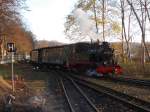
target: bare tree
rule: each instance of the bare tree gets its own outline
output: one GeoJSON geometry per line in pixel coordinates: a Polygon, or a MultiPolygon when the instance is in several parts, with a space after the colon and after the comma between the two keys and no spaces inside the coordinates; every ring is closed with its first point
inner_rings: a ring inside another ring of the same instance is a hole
{"type": "Polygon", "coordinates": [[[147,16],[146,13],[146,9],[147,8],[143,7],[146,3],[146,0],[144,0],[144,2],[141,0],[137,1],[140,3],[140,12],[141,10],[140,14],[141,13],[140,17],[136,11],[135,7],[133,6],[133,2],[132,2],[129,0],[127,0],[128,3],[133,11],[134,14],[136,18],[141,31],[141,36],[142,40],[141,38],[142,52],[141,62],[143,66],[144,69],[145,57],[145,50],[149,59],[150,59],[147,47],[146,48],[145,35],[146,21],[147,16]]]}
{"type": "Polygon", "coordinates": [[[122,35],[122,61],[124,62],[124,36],[126,36],[126,33],[125,33],[125,24],[124,24],[124,0],[120,0],[120,3],[121,3],[121,20],[122,20],[122,32],[121,32],[121,35],[122,35]],[[124,35],[125,34],[125,35],[124,35]]]}
{"type": "Polygon", "coordinates": [[[103,39],[105,42],[105,11],[106,6],[105,2],[106,4],[105,0],[102,0],[102,19],[103,31],[103,39]]]}
{"type": "Polygon", "coordinates": [[[95,22],[96,31],[97,35],[99,32],[97,20],[96,5],[96,2],[95,4],[96,0],[94,0],[93,6],[94,10],[94,14],[95,22]]]}

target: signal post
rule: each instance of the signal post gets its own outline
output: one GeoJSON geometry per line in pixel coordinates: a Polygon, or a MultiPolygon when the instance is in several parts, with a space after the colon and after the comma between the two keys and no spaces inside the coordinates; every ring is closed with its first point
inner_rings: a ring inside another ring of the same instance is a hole
{"type": "Polygon", "coordinates": [[[12,83],[12,91],[15,92],[15,88],[14,79],[14,56],[15,48],[15,44],[13,43],[7,43],[7,51],[11,53],[11,69],[12,75],[11,73],[12,83]]]}

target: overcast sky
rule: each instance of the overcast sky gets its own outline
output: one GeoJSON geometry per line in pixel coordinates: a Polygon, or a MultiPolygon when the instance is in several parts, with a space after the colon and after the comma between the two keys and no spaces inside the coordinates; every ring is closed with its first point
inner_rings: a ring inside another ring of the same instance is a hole
{"type": "Polygon", "coordinates": [[[38,40],[56,40],[60,42],[69,42],[69,40],[65,39],[64,30],[64,26],[65,18],[72,10],[75,4],[76,1],[77,3],[77,0],[28,0],[29,11],[30,10],[32,11],[27,12],[24,14],[25,20],[27,24],[31,30],[36,36],[38,40]]]}

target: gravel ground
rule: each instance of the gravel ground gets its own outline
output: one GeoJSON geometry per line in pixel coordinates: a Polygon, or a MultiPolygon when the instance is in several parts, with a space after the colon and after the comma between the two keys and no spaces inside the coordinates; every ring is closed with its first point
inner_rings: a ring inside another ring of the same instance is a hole
{"type": "Polygon", "coordinates": [[[68,105],[64,96],[61,90],[61,88],[58,81],[56,74],[54,71],[47,71],[49,72],[42,71],[44,72],[40,71],[30,70],[30,71],[26,68],[27,72],[26,70],[27,75],[24,75],[28,81],[27,82],[28,87],[32,89],[35,93],[33,94],[36,96],[41,96],[45,101],[44,105],[43,106],[43,111],[46,112],[69,112],[68,107],[68,105]]]}
{"type": "Polygon", "coordinates": [[[67,106],[69,106],[67,102],[66,103],[66,99],[62,91],[62,89],[60,85],[60,83],[58,79],[60,78],[58,77],[57,77],[55,72],[54,71],[50,71],[52,72],[49,74],[48,82],[48,86],[47,95],[48,95],[47,99],[48,101],[46,105],[46,112],[70,112],[69,107],[67,106]]]}
{"type": "MultiPolygon", "coordinates": [[[[16,95],[15,105],[16,104],[15,112],[39,112],[39,108],[37,111],[35,108],[33,108],[35,105],[35,101],[37,101],[37,98],[41,100],[40,102],[41,104],[39,105],[43,108],[44,112],[70,112],[66,109],[68,108],[67,105],[66,101],[62,93],[61,94],[60,88],[56,80],[55,73],[51,71],[47,72],[37,71],[32,69],[30,65],[22,64],[16,64],[15,66],[16,68],[21,70],[20,74],[16,74],[18,75],[24,79],[24,83],[26,87],[25,91],[24,92],[22,88],[15,93],[16,95]]],[[[0,91],[4,91],[0,88],[0,91]]],[[[0,105],[1,106],[2,108],[2,105],[0,105]]],[[[1,112],[1,107],[0,109],[1,112]]],[[[20,85],[19,83],[18,85],[20,85]]],[[[1,99],[0,101],[2,101],[1,99]]],[[[7,94],[7,91],[6,92],[7,94]]]]}
{"type": "Polygon", "coordinates": [[[139,98],[146,101],[150,102],[150,89],[139,88],[134,86],[122,84],[109,81],[106,81],[98,79],[91,78],[87,78],[83,77],[87,80],[93,82],[97,84],[103,85],[103,86],[111,88],[117,91],[122,92],[126,94],[128,94],[135,97],[139,98]]]}
{"type": "MultiPolygon", "coordinates": [[[[31,66],[25,65],[23,64],[19,65],[18,63],[17,68],[18,69],[20,69],[24,72],[19,72],[23,74],[18,74],[21,76],[25,79],[25,83],[27,87],[28,88],[26,93],[20,90],[20,92],[18,96],[16,95],[17,98],[16,98],[19,103],[22,102],[22,105],[25,105],[29,103],[29,99],[35,96],[40,96],[44,99],[46,99],[46,101],[44,105],[45,112],[69,112],[67,103],[61,90],[60,85],[56,82],[58,81],[57,78],[56,73],[53,71],[46,72],[36,71],[31,68],[31,66]],[[26,94],[28,95],[25,95],[26,94]]],[[[106,86],[111,88],[128,94],[139,98],[150,102],[150,90],[143,89],[125,85],[121,85],[118,83],[114,83],[97,79],[93,79],[87,78],[87,80],[89,80],[98,84],[106,86]]],[[[0,91],[2,90],[1,88],[0,91]]]]}

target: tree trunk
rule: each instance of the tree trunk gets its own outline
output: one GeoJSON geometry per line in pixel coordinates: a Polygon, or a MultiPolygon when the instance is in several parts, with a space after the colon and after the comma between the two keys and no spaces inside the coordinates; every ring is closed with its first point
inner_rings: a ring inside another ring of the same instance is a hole
{"type": "Polygon", "coordinates": [[[105,41],[105,0],[102,0],[102,19],[103,31],[103,41],[105,41]]]}
{"type": "Polygon", "coordinates": [[[96,29],[96,33],[98,34],[99,30],[98,30],[97,17],[96,9],[95,4],[96,0],[94,0],[93,9],[94,7],[94,16],[96,29]]]}

